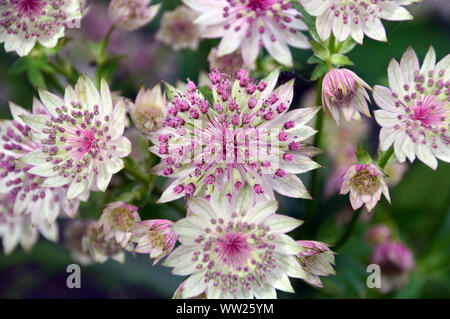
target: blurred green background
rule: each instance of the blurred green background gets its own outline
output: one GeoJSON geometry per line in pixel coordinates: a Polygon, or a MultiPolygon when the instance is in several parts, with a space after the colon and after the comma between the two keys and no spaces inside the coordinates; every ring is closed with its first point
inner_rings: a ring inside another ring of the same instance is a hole
{"type": "MultiPolygon", "coordinates": [[[[450,298],[450,166],[442,161],[435,172],[417,160],[407,171],[400,183],[391,189],[392,207],[383,198],[370,217],[359,222],[349,240],[336,256],[336,275],[323,279],[324,289],[312,288],[298,279],[293,282],[297,294],[278,293],[283,298],[450,298]],[[364,239],[366,231],[374,224],[388,224],[394,232],[395,238],[412,248],[417,266],[405,288],[382,295],[366,286],[366,269],[373,249],[364,239]]],[[[71,264],[70,253],[62,243],[54,244],[41,238],[29,254],[18,248],[8,256],[0,254],[0,298],[170,298],[184,277],[170,275],[170,268],[154,266],[147,256],[127,254],[126,263],[122,264],[110,260],[104,264],[82,267],[82,289],[67,289],[66,284],[66,267],[71,264]]],[[[450,2],[426,0],[421,4],[411,6],[415,21],[384,22],[389,42],[383,43],[364,38],[364,46],[357,46],[349,55],[355,64],[354,71],[371,85],[387,85],[386,70],[391,58],[399,59],[408,46],[412,45],[421,61],[430,45],[434,46],[439,60],[450,52],[450,2]]],[[[217,44],[217,40],[203,41],[197,51],[183,50],[175,52],[163,44],[157,43],[153,36],[159,25],[160,13],[157,19],[145,29],[132,35],[116,34],[113,38],[109,50],[133,57],[122,59],[111,89],[121,91],[123,95],[134,98],[141,82],[150,87],[162,80],[175,84],[177,80],[195,79],[208,68],[207,56],[211,47],[217,44]]],[[[334,243],[343,231],[342,223],[337,222],[343,209],[348,206],[348,196],[332,196],[320,204],[317,214],[295,233],[296,239],[317,240],[334,243]]],[[[13,74],[8,71],[17,59],[15,53],[5,54],[1,47],[0,64],[0,117],[10,117],[7,103],[9,99],[29,109],[35,91],[25,74],[13,74]]],[[[100,14],[82,21],[82,30],[72,30],[73,40],[64,51],[78,69],[90,74],[95,70],[88,47],[81,39],[101,40],[108,27],[104,10],[96,8],[100,14]]],[[[80,215],[84,217],[99,217],[102,206],[119,195],[119,187],[131,190],[135,183],[121,172],[106,194],[92,194],[89,204],[82,204],[80,215]]],[[[296,97],[293,107],[298,107],[314,84],[308,80],[313,68],[305,62],[312,52],[293,49],[296,65],[296,97]]],[[[175,220],[181,217],[179,212],[165,205],[153,205],[157,194],[141,199],[141,219],[165,218],[175,220]]],[[[306,201],[279,197],[281,212],[302,219],[311,205],[306,201]]],[[[365,143],[374,155],[378,141],[378,130],[373,120],[365,143]]],[[[320,173],[322,191],[328,175],[330,161],[326,154],[318,159],[324,167],[320,173]]],[[[163,10],[173,9],[180,3],[173,0],[164,0],[163,10]]],[[[67,220],[60,220],[61,239],[67,220]]],[[[309,186],[309,176],[301,175],[305,184],[309,186]]],[[[162,186],[165,180],[158,179],[157,183],[162,186]]],[[[96,5],[102,1],[91,1],[96,5]]]]}

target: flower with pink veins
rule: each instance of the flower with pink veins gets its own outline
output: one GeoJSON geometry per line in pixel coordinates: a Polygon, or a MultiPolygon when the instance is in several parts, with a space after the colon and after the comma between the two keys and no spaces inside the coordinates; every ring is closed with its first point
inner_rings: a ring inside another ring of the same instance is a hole
{"type": "Polygon", "coordinates": [[[249,183],[255,193],[262,198],[270,200],[274,198],[273,190],[285,196],[310,199],[310,195],[300,179],[295,175],[321,167],[309,158],[318,153],[317,149],[305,144],[304,140],[315,134],[315,130],[306,125],[317,113],[320,107],[302,108],[287,112],[293,97],[293,79],[274,90],[280,70],[275,71],[257,84],[250,80],[244,70],[240,70],[236,80],[230,84],[228,76],[215,71],[210,73],[210,89],[206,88],[211,96],[210,100],[206,99],[193,82],[188,82],[186,90],[181,91],[168,85],[168,94],[170,102],[167,118],[162,128],[149,136],[154,145],[150,150],[161,157],[161,162],[152,169],[155,174],[175,178],[166,189],[158,201],[162,203],[186,196],[208,196],[217,191],[230,196],[236,190],[249,183]]]}
{"type": "Polygon", "coordinates": [[[295,258],[302,250],[301,246],[285,234],[301,225],[302,221],[287,216],[275,214],[277,207],[277,201],[259,201],[255,203],[251,189],[247,185],[230,200],[223,193],[215,192],[209,200],[197,197],[189,198],[188,205],[193,214],[171,225],[181,243],[164,262],[165,266],[174,267],[173,273],[179,275],[189,275],[181,291],[181,298],[190,298],[206,292],[207,299],[254,298],[276,298],[276,289],[288,292],[294,292],[288,277],[306,279],[307,275],[295,258]]]}
{"type": "Polygon", "coordinates": [[[382,109],[375,111],[375,119],[381,127],[380,136],[380,147],[382,151],[386,151],[393,145],[397,160],[402,163],[408,158],[411,163],[417,158],[433,169],[437,169],[438,163],[437,158],[450,163],[450,136],[449,132],[450,124],[450,55],[445,56],[440,62],[436,63],[436,55],[434,50],[431,46],[421,67],[419,61],[413,49],[409,47],[403,55],[400,64],[393,59],[389,65],[388,70],[389,88],[378,86],[374,87],[373,96],[376,103],[382,109]]]}
{"type": "Polygon", "coordinates": [[[380,199],[382,192],[390,204],[390,199],[388,187],[386,183],[384,174],[376,164],[369,164],[365,165],[359,164],[355,164],[350,167],[343,176],[343,181],[340,194],[344,195],[350,192],[350,200],[353,210],[356,210],[364,204],[369,213],[375,206],[380,199]]]}
{"type": "Polygon", "coordinates": [[[414,18],[411,15],[403,6],[422,1],[420,0],[316,0],[294,0],[300,2],[307,12],[311,15],[316,17],[316,28],[320,38],[324,41],[328,39],[332,33],[340,43],[351,36],[357,43],[363,44],[364,35],[379,41],[387,41],[385,29],[380,19],[395,21],[410,20],[414,18]]]}
{"type": "Polygon", "coordinates": [[[122,159],[131,152],[131,142],[123,136],[126,116],[124,102],[122,99],[113,107],[110,90],[106,82],[102,79],[100,93],[89,78],[83,76],[78,80],[75,90],[68,86],[63,99],[47,91],[40,90],[39,94],[44,107],[48,114],[30,115],[22,116],[23,121],[32,128],[33,140],[40,142],[40,147],[24,156],[20,160],[33,166],[28,173],[47,178],[42,185],[48,187],[59,187],[68,184],[67,197],[72,200],[91,190],[105,191],[113,175],[124,167],[122,159]]]}
{"type": "Polygon", "coordinates": [[[132,234],[132,240],[136,245],[134,252],[145,254],[149,254],[149,257],[155,259],[153,265],[157,264],[162,259],[171,254],[178,237],[170,227],[173,223],[168,220],[160,219],[158,220],[146,220],[138,223],[134,228],[132,234]]]}
{"type": "Polygon", "coordinates": [[[82,6],[80,0],[55,0],[51,1],[45,0],[2,0],[0,3],[0,43],[5,42],[5,52],[16,51],[19,56],[27,56],[37,42],[47,48],[55,47],[59,38],[63,37],[66,28],[80,28],[80,21],[82,17],[82,6]]]}
{"type": "Polygon", "coordinates": [[[154,19],[160,8],[161,4],[157,4],[152,6],[148,6],[153,0],[111,0],[108,9],[108,15],[111,22],[115,27],[128,31],[133,31],[146,25],[154,19]]]}
{"type": "Polygon", "coordinates": [[[299,31],[307,29],[300,14],[288,0],[184,0],[185,4],[201,14],[195,22],[206,27],[201,35],[206,38],[222,38],[218,48],[218,57],[229,54],[240,48],[246,66],[252,66],[258,55],[260,48],[264,47],[275,60],[281,64],[289,66],[293,65],[292,56],[288,46],[304,49],[309,49],[310,45],[306,36],[299,31]]]}
{"type": "Polygon", "coordinates": [[[324,77],[322,89],[322,103],[324,108],[327,107],[335,120],[339,125],[340,117],[339,113],[342,112],[346,121],[350,121],[352,118],[360,120],[360,113],[363,113],[366,117],[371,117],[366,99],[370,101],[370,99],[366,89],[370,90],[370,86],[360,78],[352,71],[345,69],[332,69],[324,77]]]}
{"type": "MultiPolygon", "coordinates": [[[[64,213],[73,218],[78,213],[79,199],[68,200],[67,195],[66,197],[68,185],[61,185],[57,187],[47,187],[44,185],[46,178],[32,173],[33,165],[27,164],[19,160],[23,157],[33,153],[42,147],[38,138],[31,133],[31,128],[23,122],[21,116],[44,115],[48,115],[40,102],[34,98],[32,114],[14,103],[10,103],[10,109],[13,117],[13,121],[7,120],[0,121],[0,193],[9,194],[14,198],[13,204],[15,216],[22,214],[31,216],[31,224],[38,225],[45,223],[52,224],[59,215],[64,213]]],[[[87,200],[85,194],[80,199],[87,200]]]]}

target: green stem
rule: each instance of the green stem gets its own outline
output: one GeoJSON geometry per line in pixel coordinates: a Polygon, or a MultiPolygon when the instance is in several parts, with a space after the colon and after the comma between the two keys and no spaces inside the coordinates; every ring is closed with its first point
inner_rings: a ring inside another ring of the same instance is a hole
{"type": "Polygon", "coordinates": [[[97,62],[96,81],[97,87],[100,87],[101,80],[103,72],[103,68],[104,64],[106,61],[105,55],[108,44],[111,36],[115,28],[114,26],[115,25],[111,26],[109,30],[101,44],[99,52],[97,58],[97,62]]]}
{"type": "Polygon", "coordinates": [[[345,230],[345,231],[340,238],[336,243],[334,246],[334,250],[338,250],[339,249],[346,243],[352,232],[359,219],[360,216],[363,209],[364,208],[360,208],[354,213],[350,222],[347,226],[345,230]]]}
{"type": "Polygon", "coordinates": [[[388,150],[384,152],[379,155],[378,164],[377,164],[381,169],[385,169],[384,168],[389,161],[391,157],[394,153],[394,149],[392,145],[388,150]]]}
{"type": "Polygon", "coordinates": [[[69,83],[70,82],[72,84],[76,83],[76,82],[78,78],[77,72],[75,72],[72,68],[70,71],[65,69],[60,62],[56,63],[54,61],[50,60],[48,60],[48,65],[52,67],[55,72],[65,77],[69,83]]]}

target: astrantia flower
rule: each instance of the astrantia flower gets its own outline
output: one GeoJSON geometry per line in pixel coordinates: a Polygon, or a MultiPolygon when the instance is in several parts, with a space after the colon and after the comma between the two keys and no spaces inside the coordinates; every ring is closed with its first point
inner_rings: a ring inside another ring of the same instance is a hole
{"type": "MultiPolygon", "coordinates": [[[[71,217],[75,216],[78,210],[79,203],[78,199],[68,200],[66,195],[68,186],[64,184],[59,185],[56,187],[47,187],[44,183],[47,178],[39,176],[32,173],[33,165],[27,164],[18,159],[33,153],[40,149],[41,145],[38,136],[33,136],[30,127],[22,121],[21,116],[33,116],[30,113],[14,103],[10,103],[10,109],[13,116],[13,121],[5,120],[0,122],[0,193],[10,194],[15,199],[14,203],[14,215],[22,214],[31,215],[31,221],[33,225],[38,225],[44,223],[52,224],[60,213],[64,213],[71,217]]],[[[35,99],[33,103],[33,114],[36,116],[48,116],[42,105],[35,99]]],[[[86,195],[81,197],[83,200],[87,199],[86,195]]]]}
{"type": "Polygon", "coordinates": [[[75,219],[70,221],[67,225],[64,230],[64,240],[65,246],[69,249],[72,260],[84,266],[92,264],[93,260],[88,250],[83,250],[82,243],[82,239],[86,232],[89,225],[93,220],[91,219],[75,219]]]}
{"type": "Polygon", "coordinates": [[[399,162],[403,162],[408,158],[412,163],[416,157],[434,170],[438,165],[436,157],[446,162],[450,162],[450,135],[449,131],[450,123],[450,54],[436,64],[436,57],[434,49],[430,47],[421,68],[418,59],[413,49],[409,47],[403,55],[400,64],[392,60],[388,68],[389,88],[375,85],[373,93],[374,99],[381,110],[375,111],[375,117],[381,128],[380,135],[380,147],[382,151],[386,151],[393,144],[396,157],[399,162]]]}
{"type": "Polygon", "coordinates": [[[193,0],[184,0],[185,4],[200,13],[200,17],[195,22],[206,27],[201,35],[207,38],[222,38],[218,50],[218,56],[230,54],[240,48],[246,65],[251,66],[255,61],[261,47],[265,47],[271,56],[280,63],[289,66],[294,65],[288,45],[298,48],[308,49],[310,46],[306,36],[299,31],[308,29],[301,19],[301,15],[288,0],[207,0],[203,1],[193,0]]]}
{"type": "Polygon", "coordinates": [[[168,94],[171,101],[164,127],[149,136],[154,145],[150,150],[161,157],[161,163],[154,168],[155,174],[176,178],[164,192],[158,202],[166,202],[185,196],[207,196],[217,191],[230,196],[235,189],[239,189],[246,184],[250,184],[255,193],[267,199],[274,199],[273,190],[287,196],[301,198],[311,198],[300,179],[295,175],[321,166],[311,160],[309,156],[317,154],[317,149],[302,143],[304,140],[315,134],[315,130],[305,125],[318,111],[319,107],[303,108],[286,113],[293,98],[293,79],[274,90],[280,70],[274,71],[265,79],[255,84],[248,79],[245,70],[241,70],[233,84],[228,82],[228,77],[214,71],[210,73],[211,85],[211,103],[207,100],[197,88],[193,82],[189,82],[185,91],[180,91],[172,87],[168,87],[168,94]]]}
{"type": "Polygon", "coordinates": [[[15,215],[13,211],[14,203],[16,199],[13,195],[9,194],[5,195],[0,193],[0,236],[2,239],[2,243],[5,254],[9,254],[16,248],[19,243],[25,251],[29,251],[38,240],[39,233],[49,240],[56,242],[58,239],[58,228],[56,223],[48,223],[43,221],[33,226],[30,216],[26,215],[15,215]]]}
{"type": "Polygon", "coordinates": [[[135,103],[128,103],[130,114],[136,127],[144,134],[148,134],[159,128],[162,124],[167,114],[166,100],[165,95],[161,91],[159,84],[158,84],[152,89],[147,90],[143,87],[141,87],[136,98],[135,103]]]}
{"type": "MultiPolygon", "coordinates": [[[[222,56],[218,56],[218,52],[217,48],[212,48],[207,58],[209,63],[210,69],[213,70],[217,69],[219,72],[227,74],[234,77],[238,72],[244,65],[243,58],[240,51],[236,51],[227,55],[222,56]]],[[[247,67],[247,69],[253,69],[253,67],[247,67]]]]}
{"type": "Polygon", "coordinates": [[[368,230],[366,237],[369,243],[374,245],[382,243],[387,241],[391,239],[392,237],[392,233],[390,229],[386,225],[382,224],[373,227],[368,230]]]}
{"type": "Polygon", "coordinates": [[[5,42],[5,52],[16,51],[19,56],[25,56],[30,52],[37,42],[45,47],[51,48],[56,46],[58,39],[64,36],[64,32],[66,28],[80,27],[80,22],[82,15],[81,0],[54,0],[50,1],[44,0],[2,0],[0,3],[0,43],[5,42]]]}
{"type": "Polygon", "coordinates": [[[82,238],[82,247],[83,251],[89,254],[94,262],[102,263],[106,262],[109,257],[121,263],[123,263],[125,259],[125,252],[123,248],[114,238],[106,239],[103,230],[99,228],[97,221],[93,220],[89,224],[86,228],[86,230],[82,238]]]}
{"type": "Polygon", "coordinates": [[[148,6],[153,0],[112,0],[109,5],[108,10],[108,15],[111,22],[115,27],[128,31],[133,31],[144,26],[154,19],[159,10],[161,4],[157,4],[152,6],[148,6]]]}
{"type": "Polygon", "coordinates": [[[382,171],[374,164],[363,165],[359,164],[355,164],[350,167],[344,175],[340,194],[344,195],[350,192],[350,200],[353,210],[360,208],[364,204],[369,213],[375,206],[380,199],[382,192],[389,202],[390,202],[389,190],[384,178],[385,177],[382,171]]]}
{"type": "Polygon", "coordinates": [[[360,112],[370,118],[370,114],[366,100],[370,100],[369,96],[365,88],[370,89],[370,86],[360,78],[352,71],[345,69],[332,69],[324,76],[322,91],[322,103],[324,108],[327,107],[335,120],[339,124],[340,117],[339,113],[342,112],[346,121],[350,121],[353,118],[360,119],[360,112]]]}
{"type": "Polygon", "coordinates": [[[409,274],[415,267],[415,262],[414,257],[411,251],[407,246],[391,241],[386,241],[376,246],[372,255],[371,263],[379,265],[381,269],[381,285],[380,289],[382,293],[386,293],[395,288],[402,288],[409,282],[409,274]]]}
{"type": "Polygon", "coordinates": [[[178,237],[170,227],[173,223],[168,220],[161,219],[159,220],[147,220],[138,223],[133,230],[132,241],[136,243],[134,251],[138,253],[149,254],[149,257],[155,259],[153,264],[157,263],[162,259],[171,253],[173,249],[178,237]]]}
{"type": "Polygon", "coordinates": [[[403,6],[422,0],[322,0],[296,0],[301,3],[307,12],[312,15],[317,17],[316,22],[317,31],[321,39],[325,41],[329,38],[332,32],[337,40],[341,42],[351,36],[356,41],[362,45],[364,34],[373,39],[380,41],[387,41],[384,27],[380,19],[396,21],[409,20],[413,18],[403,6]]]}
{"type": "Polygon", "coordinates": [[[307,275],[295,258],[302,250],[301,246],[285,234],[301,225],[302,221],[287,216],[275,214],[277,207],[276,201],[254,203],[251,189],[246,185],[230,202],[228,198],[219,192],[215,192],[209,200],[196,197],[191,198],[188,202],[191,215],[175,223],[171,228],[178,234],[181,245],[164,261],[164,265],[174,267],[173,273],[179,275],[190,275],[186,281],[181,293],[181,298],[190,298],[206,292],[208,299],[227,298],[276,298],[276,289],[293,293],[288,277],[307,278],[307,275]]]}
{"type": "Polygon", "coordinates": [[[113,107],[108,86],[103,79],[100,93],[86,76],[82,76],[78,81],[74,90],[68,85],[63,99],[49,92],[40,90],[39,94],[47,114],[21,116],[25,123],[30,126],[34,135],[33,139],[39,142],[42,146],[21,158],[22,161],[35,166],[27,172],[39,176],[47,177],[43,185],[49,187],[58,187],[69,184],[67,195],[69,199],[75,198],[92,189],[96,190],[105,191],[112,176],[123,168],[123,162],[121,158],[127,156],[131,150],[131,144],[128,139],[122,136],[124,130],[126,114],[123,99],[113,107]]]}
{"type": "Polygon", "coordinates": [[[129,244],[132,232],[137,223],[141,221],[138,211],[138,207],[119,201],[118,202],[114,202],[107,205],[97,223],[98,227],[102,229],[106,240],[111,240],[113,237],[122,247],[126,247],[129,244]]]}
{"type": "Polygon", "coordinates": [[[319,287],[323,287],[322,283],[319,276],[327,276],[336,274],[333,268],[335,264],[334,252],[330,250],[329,245],[316,241],[307,241],[301,240],[296,242],[302,247],[302,251],[297,256],[297,260],[307,275],[307,277],[303,279],[311,285],[319,287]]]}
{"type": "Polygon", "coordinates": [[[198,17],[198,13],[183,5],[172,11],[165,11],[160,22],[160,27],[156,35],[156,39],[170,45],[175,50],[190,48],[191,50],[196,50],[198,46],[200,36],[201,26],[194,24],[194,20],[198,17]]]}

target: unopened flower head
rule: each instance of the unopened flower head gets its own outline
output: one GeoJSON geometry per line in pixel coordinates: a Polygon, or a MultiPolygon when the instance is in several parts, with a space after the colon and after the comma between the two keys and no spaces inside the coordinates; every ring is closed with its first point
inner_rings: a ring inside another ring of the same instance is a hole
{"type": "Polygon", "coordinates": [[[64,230],[64,240],[65,246],[69,249],[71,256],[72,260],[84,266],[92,264],[93,260],[88,250],[83,250],[82,240],[86,232],[89,225],[93,220],[91,219],[75,219],[70,221],[67,225],[64,230]]]}
{"type": "Polygon", "coordinates": [[[198,17],[198,13],[185,6],[181,5],[174,10],[164,12],[160,25],[160,28],[156,34],[156,39],[172,46],[174,50],[184,49],[188,48],[193,50],[197,49],[201,33],[200,32],[202,27],[194,23],[194,20],[198,17]]]}
{"type": "Polygon", "coordinates": [[[438,165],[437,158],[450,163],[450,55],[445,56],[440,62],[436,63],[436,55],[434,50],[431,46],[420,68],[418,57],[410,46],[403,55],[399,65],[398,61],[392,60],[388,68],[389,88],[375,85],[373,93],[374,99],[381,110],[375,111],[375,117],[381,128],[380,135],[380,149],[385,152],[393,144],[396,157],[399,162],[405,162],[407,157],[412,163],[416,157],[431,168],[436,169],[438,165]]]}
{"type": "Polygon", "coordinates": [[[107,241],[113,239],[123,247],[125,247],[129,244],[132,232],[137,223],[141,221],[138,212],[138,207],[119,201],[118,202],[114,202],[107,205],[97,223],[98,227],[101,228],[107,241]]]}
{"type": "Polygon", "coordinates": [[[133,230],[132,240],[137,244],[134,251],[138,253],[149,254],[149,258],[154,258],[154,264],[158,263],[162,259],[170,254],[173,249],[178,237],[170,227],[173,223],[168,220],[161,219],[159,220],[148,220],[138,223],[133,230]]]}
{"type": "Polygon", "coordinates": [[[29,251],[37,241],[40,233],[47,239],[54,242],[58,241],[58,228],[56,222],[50,223],[43,221],[33,225],[29,215],[14,215],[14,204],[16,200],[15,196],[8,194],[0,194],[0,236],[2,240],[3,249],[5,254],[9,254],[20,244],[25,251],[29,251]]]}
{"type": "Polygon", "coordinates": [[[297,256],[297,260],[307,275],[304,279],[305,281],[314,286],[323,287],[322,283],[319,276],[327,276],[336,274],[333,268],[335,261],[334,253],[327,244],[321,242],[300,240],[296,242],[302,247],[302,251],[297,256]]]}
{"type": "Polygon", "coordinates": [[[106,262],[109,257],[121,263],[123,263],[125,259],[125,253],[123,248],[114,238],[106,239],[105,233],[99,226],[97,221],[93,220],[87,225],[86,230],[82,238],[82,248],[85,253],[90,255],[93,261],[98,263],[102,263],[106,262]]]}
{"type": "Polygon", "coordinates": [[[203,92],[211,95],[211,99],[203,95],[193,82],[189,81],[186,90],[180,91],[168,85],[170,104],[164,127],[149,136],[154,145],[150,150],[161,157],[161,162],[153,170],[156,174],[176,178],[162,194],[158,202],[166,202],[185,196],[207,196],[217,191],[230,196],[235,189],[239,189],[249,183],[255,193],[267,199],[274,199],[273,190],[287,196],[301,198],[311,198],[300,179],[295,175],[320,167],[309,156],[319,153],[316,148],[306,145],[303,141],[317,132],[306,125],[318,111],[319,107],[303,108],[286,113],[292,101],[293,93],[293,79],[274,90],[280,70],[273,71],[267,78],[255,84],[248,78],[245,70],[241,70],[233,83],[229,82],[227,76],[215,71],[210,73],[210,88],[203,92]]]}
{"type": "Polygon", "coordinates": [[[202,35],[206,38],[222,38],[218,48],[218,56],[230,54],[240,48],[246,66],[251,66],[255,61],[261,48],[264,47],[275,60],[284,65],[293,66],[293,60],[288,46],[305,49],[311,48],[307,39],[299,30],[307,30],[306,26],[301,19],[301,14],[293,7],[291,2],[287,0],[208,0],[199,2],[198,0],[184,0],[185,4],[201,14],[195,22],[205,27],[202,35]]]}
{"type": "Polygon", "coordinates": [[[111,22],[115,27],[128,31],[133,31],[146,25],[152,21],[158,13],[161,4],[150,6],[149,5],[153,0],[112,0],[109,5],[108,10],[108,15],[111,22]]]}
{"type": "Polygon", "coordinates": [[[285,234],[301,225],[302,221],[287,216],[275,214],[277,207],[277,201],[261,201],[255,204],[251,189],[246,185],[231,201],[219,192],[215,192],[209,200],[197,197],[189,198],[188,205],[192,214],[174,224],[171,228],[178,234],[181,245],[164,261],[164,265],[174,267],[173,273],[179,275],[190,275],[184,284],[181,294],[181,298],[191,298],[205,292],[208,299],[239,298],[276,298],[276,289],[288,292],[294,292],[289,281],[289,277],[306,279],[307,275],[295,258],[302,250],[301,246],[285,234]]]}
{"type": "Polygon", "coordinates": [[[123,99],[113,107],[111,96],[108,86],[103,79],[100,92],[95,87],[93,83],[83,75],[78,81],[74,91],[69,85],[66,89],[64,99],[49,92],[40,90],[39,94],[47,114],[21,116],[25,123],[30,126],[35,140],[39,141],[41,147],[21,158],[23,162],[34,165],[27,173],[47,177],[43,185],[49,187],[59,187],[65,185],[69,185],[67,196],[70,200],[76,198],[92,189],[96,190],[105,191],[113,175],[123,168],[123,162],[121,158],[127,156],[131,150],[131,144],[128,139],[122,136],[124,130],[126,114],[123,99]]]}
{"type": "Polygon", "coordinates": [[[327,107],[335,120],[339,125],[340,117],[339,113],[342,112],[346,121],[350,121],[352,118],[359,119],[362,112],[365,116],[370,117],[367,101],[365,100],[370,100],[369,96],[365,88],[370,89],[370,86],[366,83],[353,72],[346,69],[332,69],[324,76],[322,91],[322,103],[324,108],[327,107]]]}
{"type": "Polygon", "coordinates": [[[139,92],[134,103],[128,103],[130,114],[136,127],[144,134],[148,134],[154,131],[160,127],[165,119],[167,112],[166,99],[165,95],[161,90],[159,83],[152,89],[147,90],[142,86],[139,92]]]}
{"type": "Polygon", "coordinates": [[[64,32],[66,28],[80,27],[80,22],[82,15],[81,0],[76,0],[0,0],[0,43],[5,42],[5,52],[16,51],[19,56],[24,56],[29,54],[37,42],[45,47],[51,48],[56,46],[58,39],[64,36],[64,32]]]}
{"type": "Polygon", "coordinates": [[[392,233],[389,227],[383,224],[372,227],[372,228],[369,229],[366,236],[369,243],[375,245],[391,240],[392,236],[392,233]]]}
{"type": "Polygon", "coordinates": [[[375,206],[380,199],[382,192],[389,202],[390,202],[389,190],[384,178],[385,177],[382,171],[374,164],[369,164],[365,165],[359,164],[355,164],[350,167],[343,176],[343,181],[340,193],[344,195],[350,192],[350,200],[353,210],[360,208],[364,204],[369,213],[375,206]]]}
{"type": "MultiPolygon", "coordinates": [[[[209,64],[211,70],[217,70],[222,73],[227,74],[231,76],[236,76],[238,72],[244,65],[243,58],[240,51],[236,51],[232,53],[222,56],[218,56],[218,48],[212,48],[208,56],[208,60],[209,64]]],[[[254,68],[249,66],[247,69],[252,69],[254,68]]]]}
{"type": "Polygon", "coordinates": [[[316,28],[320,38],[324,41],[328,39],[332,33],[340,43],[351,36],[357,43],[363,44],[364,35],[379,41],[387,41],[385,30],[383,25],[381,19],[396,21],[409,20],[413,18],[403,6],[408,5],[422,0],[344,0],[295,0],[300,2],[308,13],[317,17],[316,22],[316,28]]]}
{"type": "MultiPolygon", "coordinates": [[[[32,133],[30,127],[23,122],[20,116],[32,116],[32,114],[14,103],[10,103],[10,109],[13,116],[13,121],[5,120],[0,122],[0,193],[10,194],[13,199],[14,215],[25,214],[31,216],[31,221],[33,225],[39,225],[45,223],[52,224],[59,215],[64,213],[73,218],[77,214],[79,203],[79,199],[68,200],[66,195],[68,186],[63,184],[56,187],[46,187],[44,184],[47,178],[35,175],[31,171],[34,166],[20,161],[23,157],[32,154],[40,149],[41,145],[39,140],[32,133]]],[[[45,110],[39,102],[35,99],[33,103],[33,116],[46,115],[45,110]]]]}

